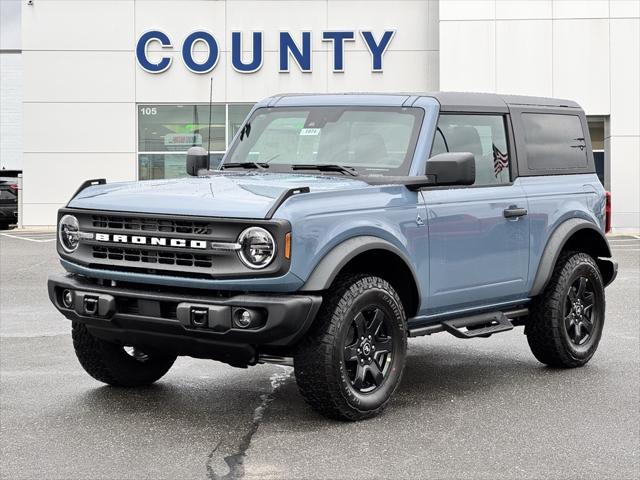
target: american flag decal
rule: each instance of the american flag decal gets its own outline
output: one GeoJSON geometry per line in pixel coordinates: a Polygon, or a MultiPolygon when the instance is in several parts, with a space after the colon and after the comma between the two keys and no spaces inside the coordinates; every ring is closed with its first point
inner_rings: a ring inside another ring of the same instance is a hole
{"type": "Polygon", "coordinates": [[[509,162],[508,154],[501,152],[494,144],[492,146],[493,152],[494,173],[496,177],[504,168],[508,168],[509,162]]]}

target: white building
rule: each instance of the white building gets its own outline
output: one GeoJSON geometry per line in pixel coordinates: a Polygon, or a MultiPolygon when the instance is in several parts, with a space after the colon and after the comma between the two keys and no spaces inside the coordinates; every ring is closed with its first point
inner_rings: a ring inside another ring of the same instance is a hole
{"type": "MultiPolygon", "coordinates": [[[[570,98],[580,103],[590,117],[591,134],[605,186],[613,192],[614,225],[615,231],[640,230],[640,0],[163,0],[74,1],[70,0],[21,1],[23,92],[24,225],[48,225],[55,222],[55,213],[84,179],[104,177],[109,181],[168,177],[183,174],[186,148],[195,142],[207,145],[209,86],[213,78],[212,151],[223,152],[252,102],[279,92],[408,91],[453,90],[494,92],[570,98]],[[338,46],[344,46],[343,64],[334,56],[338,46]],[[241,40],[242,52],[233,46],[234,31],[241,40]]],[[[2,60],[3,91],[8,82],[2,60]]],[[[2,147],[11,143],[3,130],[2,147]]]]}
{"type": "Polygon", "coordinates": [[[22,165],[22,69],[20,19],[20,2],[0,0],[0,169],[20,169],[22,165]]]}

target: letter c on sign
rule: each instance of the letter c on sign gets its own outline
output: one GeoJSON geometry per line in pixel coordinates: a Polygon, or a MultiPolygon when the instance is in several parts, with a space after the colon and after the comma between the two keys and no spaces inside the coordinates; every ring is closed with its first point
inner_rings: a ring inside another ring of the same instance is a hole
{"type": "Polygon", "coordinates": [[[217,42],[211,33],[204,31],[195,31],[187,36],[182,47],[182,55],[184,63],[189,70],[195,73],[202,74],[211,71],[216,65],[219,58],[219,50],[217,42]],[[199,42],[203,42],[207,44],[209,50],[207,59],[202,63],[197,63],[193,57],[193,52],[194,46],[199,42]]]}
{"type": "Polygon", "coordinates": [[[136,46],[136,56],[138,63],[142,69],[150,73],[159,73],[163,72],[169,68],[171,64],[171,57],[162,57],[158,63],[152,63],[147,57],[147,52],[148,46],[151,42],[156,41],[160,43],[163,49],[172,47],[169,37],[161,31],[154,30],[146,32],[140,36],[136,46]]]}

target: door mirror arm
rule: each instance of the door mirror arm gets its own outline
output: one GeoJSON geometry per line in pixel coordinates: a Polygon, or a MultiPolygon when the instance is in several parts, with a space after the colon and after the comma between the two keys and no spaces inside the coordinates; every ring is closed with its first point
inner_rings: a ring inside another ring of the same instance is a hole
{"type": "Polygon", "coordinates": [[[408,189],[412,191],[417,191],[427,187],[436,185],[436,176],[431,174],[427,174],[423,176],[407,177],[403,183],[406,187],[408,189]]]}

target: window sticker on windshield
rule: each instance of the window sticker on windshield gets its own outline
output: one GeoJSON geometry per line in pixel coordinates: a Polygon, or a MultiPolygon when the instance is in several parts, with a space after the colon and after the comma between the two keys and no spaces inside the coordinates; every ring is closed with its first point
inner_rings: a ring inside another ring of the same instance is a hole
{"type": "Polygon", "coordinates": [[[304,128],[300,130],[300,136],[316,136],[320,134],[321,129],[319,128],[304,128]]]}

